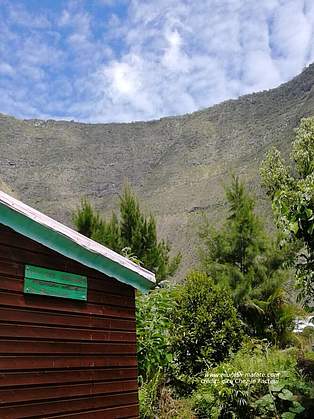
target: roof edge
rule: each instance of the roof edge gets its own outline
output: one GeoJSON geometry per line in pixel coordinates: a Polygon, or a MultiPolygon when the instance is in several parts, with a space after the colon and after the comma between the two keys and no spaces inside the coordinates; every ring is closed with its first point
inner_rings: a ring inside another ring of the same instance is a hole
{"type": "MultiPolygon", "coordinates": [[[[154,274],[140,267],[137,267],[144,272],[144,276],[134,270],[120,264],[118,262],[91,250],[79,244],[67,236],[46,225],[32,219],[23,213],[14,208],[12,208],[5,203],[0,201],[0,222],[17,232],[55,251],[88,267],[114,278],[145,293],[155,286],[154,274]]],[[[127,261],[131,263],[127,258],[123,258],[127,261]]]]}

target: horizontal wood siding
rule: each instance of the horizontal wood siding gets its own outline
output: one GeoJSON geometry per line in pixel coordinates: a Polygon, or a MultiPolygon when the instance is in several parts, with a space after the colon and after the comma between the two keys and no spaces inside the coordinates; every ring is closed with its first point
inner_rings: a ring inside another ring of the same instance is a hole
{"type": "Polygon", "coordinates": [[[138,418],[137,373],[135,314],[135,301],[133,288],[101,274],[61,255],[0,225],[0,418],[87,418],[138,418]],[[27,294],[23,294],[24,272],[26,264],[87,276],[88,280],[88,302],[27,294]]]}

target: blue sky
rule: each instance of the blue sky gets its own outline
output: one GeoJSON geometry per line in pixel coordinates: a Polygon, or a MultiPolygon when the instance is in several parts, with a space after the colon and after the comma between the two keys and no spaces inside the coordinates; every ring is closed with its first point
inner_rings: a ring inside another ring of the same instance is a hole
{"type": "Polygon", "coordinates": [[[81,0],[0,0],[0,112],[23,118],[47,118],[76,120],[90,122],[124,122],[153,119],[190,112],[241,95],[274,87],[298,74],[306,66],[314,61],[314,0],[81,0]]]}

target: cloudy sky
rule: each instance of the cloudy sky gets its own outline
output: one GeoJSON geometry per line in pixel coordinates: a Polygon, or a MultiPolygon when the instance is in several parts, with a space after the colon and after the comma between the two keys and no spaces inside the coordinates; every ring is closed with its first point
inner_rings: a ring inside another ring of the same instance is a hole
{"type": "Polygon", "coordinates": [[[72,0],[0,0],[0,112],[24,118],[50,118],[100,122],[145,120],[190,112],[241,95],[274,87],[298,74],[303,68],[314,60],[314,0],[72,0]]]}

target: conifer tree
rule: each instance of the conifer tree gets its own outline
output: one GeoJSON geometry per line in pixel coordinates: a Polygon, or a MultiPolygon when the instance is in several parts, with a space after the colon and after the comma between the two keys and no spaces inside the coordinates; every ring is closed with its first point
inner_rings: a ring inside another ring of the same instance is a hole
{"type": "Polygon", "coordinates": [[[72,214],[72,220],[78,231],[82,234],[90,238],[92,236],[94,229],[96,225],[98,226],[100,222],[99,214],[95,211],[89,201],[85,197],[81,201],[81,205],[79,209],[72,214]]]}
{"type": "Polygon", "coordinates": [[[182,256],[179,254],[172,258],[170,256],[171,247],[167,241],[157,239],[157,228],[155,218],[151,215],[147,216],[141,211],[139,202],[129,185],[126,185],[120,197],[119,208],[119,215],[113,213],[110,219],[106,220],[100,216],[86,199],[81,201],[81,205],[74,213],[72,218],[75,225],[79,232],[123,255],[133,258],[146,268],[152,270],[156,275],[157,284],[174,275],[179,265],[182,256]]]}
{"type": "Polygon", "coordinates": [[[237,177],[233,177],[231,186],[226,189],[226,195],[229,211],[229,215],[221,229],[214,228],[207,222],[200,233],[203,243],[201,250],[201,262],[205,271],[217,283],[230,288],[232,293],[234,302],[246,327],[249,334],[259,337],[267,337],[272,341],[283,343],[286,339],[287,333],[292,327],[293,314],[284,291],[284,286],[289,277],[288,272],[285,268],[285,264],[293,257],[294,251],[291,247],[280,248],[277,240],[268,239],[259,218],[254,212],[254,201],[247,193],[243,185],[237,177]]]}

